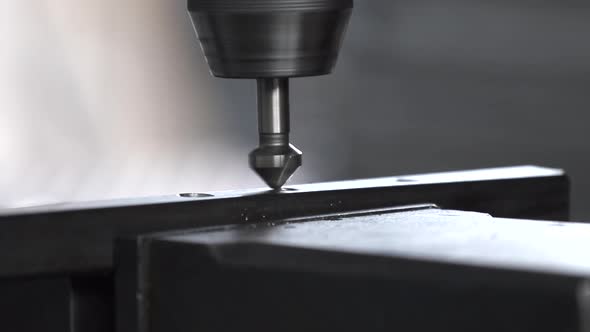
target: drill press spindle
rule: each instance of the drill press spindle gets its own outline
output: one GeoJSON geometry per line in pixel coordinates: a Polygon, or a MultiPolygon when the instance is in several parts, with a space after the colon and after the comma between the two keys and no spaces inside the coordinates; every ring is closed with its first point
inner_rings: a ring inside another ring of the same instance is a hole
{"type": "Polygon", "coordinates": [[[188,0],[188,9],[211,72],[216,77],[257,79],[258,95],[259,147],[249,154],[250,167],[272,188],[279,189],[302,163],[302,152],[289,143],[289,77],[315,76],[329,74],[335,65],[341,42],[353,5],[352,0],[188,0]]]}

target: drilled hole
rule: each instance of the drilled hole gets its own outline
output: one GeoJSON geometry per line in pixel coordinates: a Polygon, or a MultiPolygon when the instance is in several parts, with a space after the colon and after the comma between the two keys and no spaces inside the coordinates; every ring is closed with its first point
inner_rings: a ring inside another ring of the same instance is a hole
{"type": "Polygon", "coordinates": [[[212,197],[215,195],[203,193],[180,193],[179,195],[180,197],[189,198],[201,198],[208,197],[212,197]]]}

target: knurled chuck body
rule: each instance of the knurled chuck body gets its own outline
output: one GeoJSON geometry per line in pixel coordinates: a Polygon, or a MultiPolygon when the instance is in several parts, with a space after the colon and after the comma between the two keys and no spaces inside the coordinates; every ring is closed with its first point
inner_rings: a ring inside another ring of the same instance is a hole
{"type": "Polygon", "coordinates": [[[188,0],[188,8],[203,51],[213,76],[232,78],[266,78],[311,76],[327,74],[331,72],[335,65],[343,37],[353,6],[353,0],[188,0]]]}

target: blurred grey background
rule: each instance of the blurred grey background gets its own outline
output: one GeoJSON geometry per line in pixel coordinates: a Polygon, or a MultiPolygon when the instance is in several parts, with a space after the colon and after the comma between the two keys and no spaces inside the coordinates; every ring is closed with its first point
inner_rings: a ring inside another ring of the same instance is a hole
{"type": "MultiPolygon", "coordinates": [[[[331,76],[297,79],[292,82],[292,141],[304,151],[304,166],[291,181],[295,183],[522,164],[533,164],[565,168],[572,177],[574,219],[590,220],[590,207],[586,202],[590,192],[588,123],[590,98],[590,6],[581,1],[477,0],[357,0],[336,71],[331,76]]],[[[257,145],[255,81],[215,79],[209,75],[182,0],[0,0],[0,207],[13,207],[56,202],[254,187],[263,185],[247,167],[247,153],[257,145]]]]}

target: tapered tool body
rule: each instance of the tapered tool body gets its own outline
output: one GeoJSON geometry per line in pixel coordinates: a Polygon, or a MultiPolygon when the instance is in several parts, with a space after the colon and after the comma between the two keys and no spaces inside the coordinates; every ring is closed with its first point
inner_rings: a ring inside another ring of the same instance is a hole
{"type": "Polygon", "coordinates": [[[259,78],[257,82],[258,92],[257,96],[258,110],[259,147],[250,153],[249,158],[250,167],[262,178],[269,187],[276,189],[280,188],[302,164],[302,152],[289,143],[289,133],[290,129],[289,116],[289,82],[287,78],[259,78]]]}
{"type": "Polygon", "coordinates": [[[302,152],[289,143],[289,100],[288,77],[297,77],[323,75],[332,72],[336,62],[342,40],[353,6],[353,0],[188,0],[188,9],[206,59],[212,74],[216,77],[257,79],[258,93],[259,147],[249,154],[250,167],[272,188],[279,189],[302,163],[302,152]]]}

